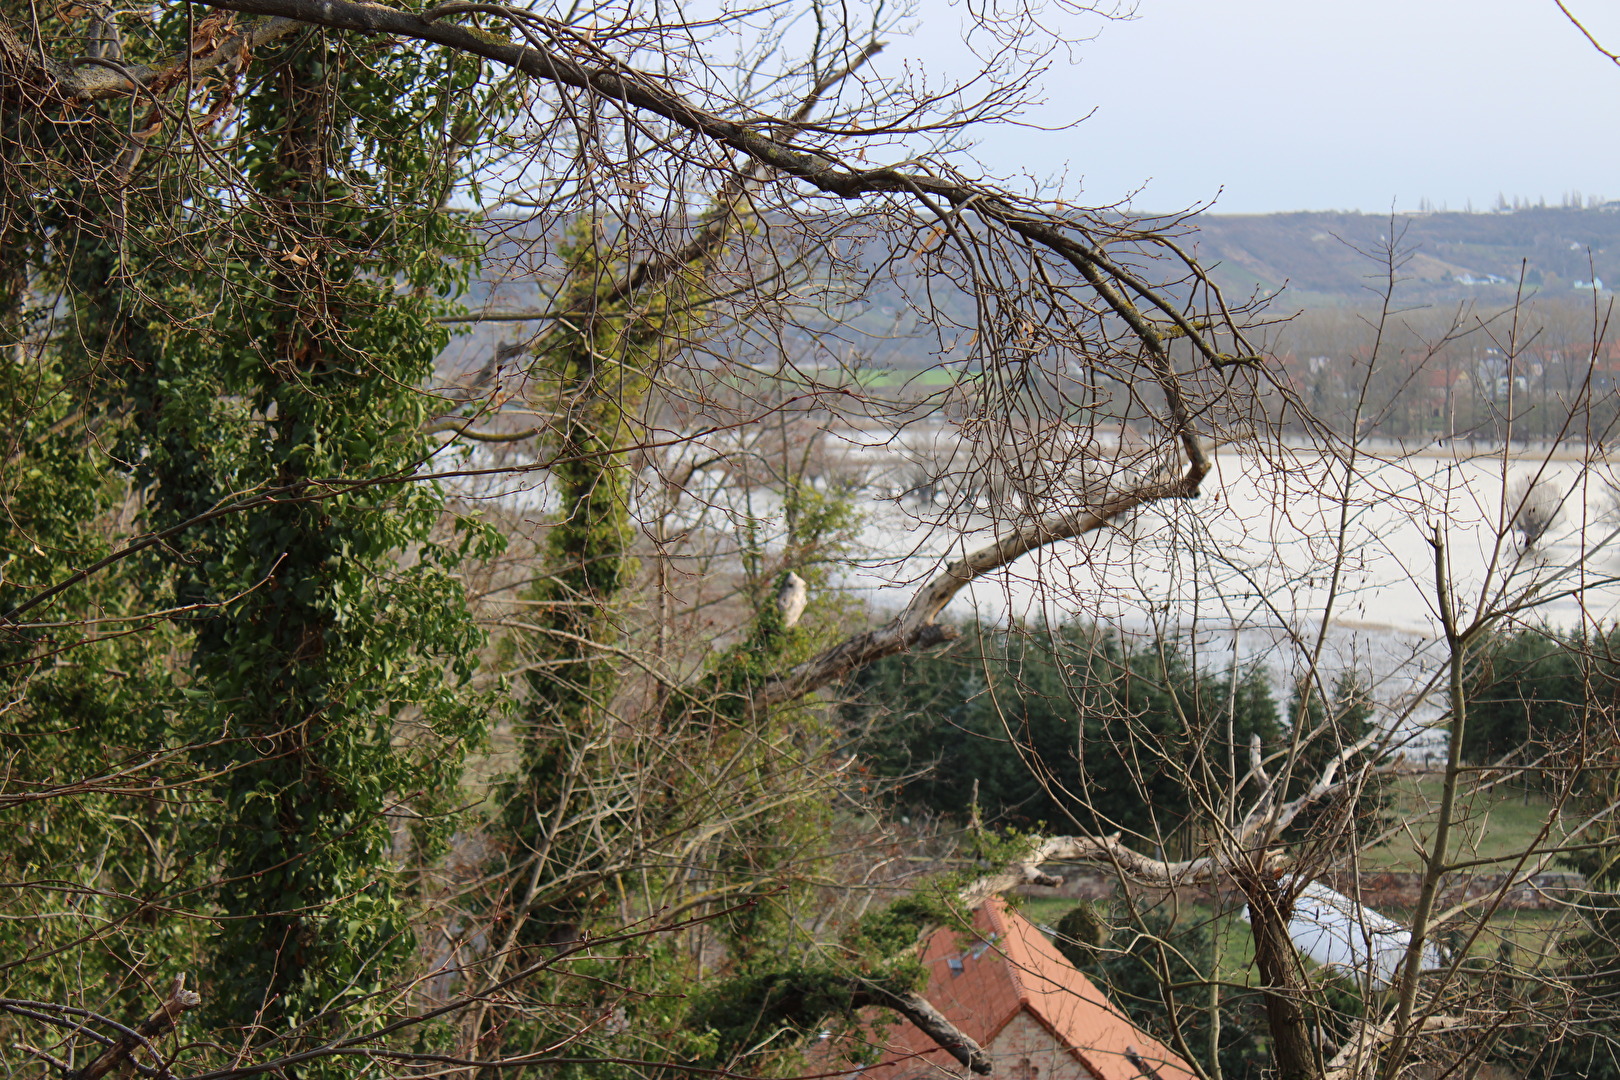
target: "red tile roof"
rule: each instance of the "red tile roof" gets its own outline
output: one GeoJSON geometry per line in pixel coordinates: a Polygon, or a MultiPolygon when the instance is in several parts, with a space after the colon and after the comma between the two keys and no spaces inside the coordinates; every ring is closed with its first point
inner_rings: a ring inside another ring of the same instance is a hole
{"type": "MultiPolygon", "coordinates": [[[[931,976],[924,996],[955,1025],[989,1051],[996,1037],[1024,1009],[1097,1080],[1144,1080],[1144,1072],[1131,1056],[1148,1065],[1160,1080],[1196,1080],[1194,1073],[1178,1055],[1128,1021],[1090,980],[1068,962],[1034,925],[996,898],[977,909],[972,933],[943,927],[928,938],[923,957],[931,976]]],[[[874,1072],[875,1077],[915,1074],[915,1058],[946,1069],[957,1064],[924,1033],[902,1020],[883,1034],[884,1062],[909,1061],[892,1071],[874,1072]]]]}

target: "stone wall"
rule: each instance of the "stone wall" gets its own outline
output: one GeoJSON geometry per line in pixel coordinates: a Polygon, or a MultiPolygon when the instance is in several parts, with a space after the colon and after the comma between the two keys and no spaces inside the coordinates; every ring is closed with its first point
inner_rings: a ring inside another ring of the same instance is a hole
{"type": "Polygon", "coordinates": [[[985,1048],[994,1063],[994,1076],[1018,1080],[1093,1080],[1088,1071],[1074,1056],[1063,1048],[1048,1030],[1032,1017],[1026,1009],[1021,1009],[985,1048]]]}
{"type": "MultiPolygon", "coordinates": [[[[1331,887],[1346,894],[1358,896],[1365,903],[1375,908],[1410,909],[1416,906],[1423,876],[1415,872],[1362,871],[1358,874],[1347,872],[1330,873],[1324,880],[1331,887]]],[[[1562,907],[1579,898],[1587,889],[1584,874],[1566,872],[1549,872],[1536,875],[1508,889],[1498,906],[1500,910],[1546,910],[1562,907]]],[[[1438,902],[1441,908],[1466,900],[1483,899],[1487,904],[1519,875],[1500,873],[1496,874],[1453,874],[1443,880],[1438,902]]]]}

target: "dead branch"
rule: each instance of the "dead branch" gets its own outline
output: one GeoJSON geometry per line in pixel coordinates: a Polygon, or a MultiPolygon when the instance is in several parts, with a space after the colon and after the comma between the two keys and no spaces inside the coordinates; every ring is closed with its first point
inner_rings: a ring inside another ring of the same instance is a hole
{"type": "Polygon", "coordinates": [[[1159,887],[1167,887],[1211,881],[1223,869],[1221,861],[1211,856],[1179,861],[1165,861],[1141,855],[1123,844],[1118,833],[1105,837],[1053,837],[1041,839],[1020,861],[993,874],[976,879],[957,894],[968,908],[976,907],[988,899],[1021,884],[1056,885],[1063,879],[1041,871],[1041,865],[1051,863],[1104,863],[1121,875],[1139,883],[1159,887]]]}
{"type": "Polygon", "coordinates": [[[163,1036],[175,1028],[181,1015],[200,1006],[201,998],[198,993],[184,988],[185,977],[181,975],[176,977],[167,998],[151,1016],[136,1027],[132,1033],[127,1032],[100,1054],[83,1069],[74,1074],[73,1080],[97,1080],[129,1058],[135,1049],[144,1045],[150,1050],[150,1040],[163,1036]]]}
{"type": "Polygon", "coordinates": [[[848,638],[764,685],[754,698],[754,709],[761,710],[795,700],[878,659],[914,648],[927,647],[953,639],[955,630],[936,622],[941,612],[965,586],[1041,547],[1094,532],[1141,506],[1164,499],[1195,497],[1209,464],[1201,452],[1182,476],[1174,480],[1148,483],[1113,497],[1098,508],[1067,510],[1015,530],[951,563],[913,598],[906,608],[883,626],[848,638]]]}
{"type": "MultiPolygon", "coordinates": [[[[1371,745],[1372,734],[1331,757],[1305,792],[1283,805],[1275,805],[1269,785],[1256,806],[1235,830],[1222,838],[1214,854],[1173,862],[1142,855],[1123,843],[1119,832],[1108,836],[1067,836],[1039,838],[1020,860],[994,873],[976,879],[958,894],[968,908],[1022,884],[1061,885],[1062,879],[1040,869],[1043,865],[1055,863],[1097,863],[1107,865],[1121,876],[1144,885],[1165,888],[1205,883],[1238,871],[1275,875],[1288,869],[1288,858],[1282,851],[1271,851],[1265,843],[1292,824],[1304,810],[1320,799],[1326,798],[1354,780],[1338,779],[1345,762],[1371,745]]],[[[1357,775],[1386,770],[1366,765],[1357,775]]]]}
{"type": "MultiPolygon", "coordinates": [[[[1368,1073],[1374,1061],[1374,1050],[1394,1037],[1395,1028],[1391,1025],[1363,1019],[1358,1025],[1356,1032],[1329,1062],[1322,1075],[1322,1080],[1353,1080],[1368,1073]]],[[[1419,1030],[1425,1033],[1458,1029],[1467,1022],[1465,1017],[1435,1015],[1424,1018],[1418,1026],[1419,1030]]]]}

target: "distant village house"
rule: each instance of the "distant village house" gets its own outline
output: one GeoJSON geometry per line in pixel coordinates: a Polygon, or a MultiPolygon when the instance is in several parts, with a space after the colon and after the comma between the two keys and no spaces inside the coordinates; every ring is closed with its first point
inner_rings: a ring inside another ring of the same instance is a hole
{"type": "MultiPolygon", "coordinates": [[[[1086,976],[1072,966],[1034,925],[997,898],[977,909],[972,933],[953,928],[940,928],[928,940],[923,957],[930,977],[924,996],[964,1033],[975,1040],[993,1058],[994,1076],[1017,1080],[1195,1080],[1195,1073],[1177,1054],[1131,1023],[1086,976]]],[[[913,1024],[903,1022],[883,1030],[881,1068],[863,1070],[874,1080],[942,1080],[949,1076],[967,1077],[967,1071],[913,1024]]]]}

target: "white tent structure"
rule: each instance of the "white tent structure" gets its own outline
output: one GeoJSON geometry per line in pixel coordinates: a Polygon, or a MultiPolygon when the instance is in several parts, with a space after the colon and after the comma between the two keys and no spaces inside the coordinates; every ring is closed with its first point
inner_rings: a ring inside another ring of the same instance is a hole
{"type": "MultiPolygon", "coordinates": [[[[1411,942],[1411,932],[1404,926],[1321,883],[1306,883],[1296,897],[1287,929],[1294,945],[1312,960],[1323,967],[1338,967],[1353,975],[1365,990],[1383,990],[1392,984],[1411,942]]],[[[1422,967],[1426,970],[1441,966],[1440,950],[1430,941],[1423,946],[1422,967]]],[[[1284,890],[1294,887],[1286,878],[1279,883],[1284,890]]]]}

